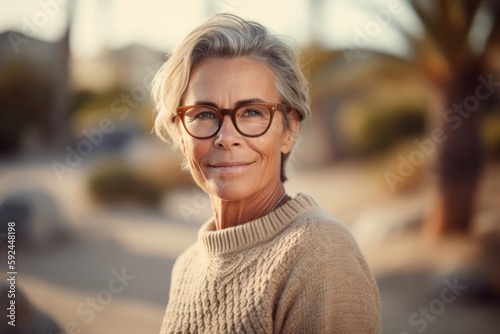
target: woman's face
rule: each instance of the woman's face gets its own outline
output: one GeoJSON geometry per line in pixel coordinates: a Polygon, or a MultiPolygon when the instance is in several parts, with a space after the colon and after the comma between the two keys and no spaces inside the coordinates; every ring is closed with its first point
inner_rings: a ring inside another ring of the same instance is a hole
{"type": "MultiPolygon", "coordinates": [[[[263,136],[252,138],[243,136],[237,131],[228,115],[224,116],[222,127],[214,137],[207,139],[197,139],[190,136],[180,123],[181,133],[181,147],[188,160],[190,170],[197,184],[210,194],[223,200],[232,201],[256,198],[268,191],[274,191],[281,186],[280,177],[280,167],[281,153],[289,153],[293,145],[293,139],[283,124],[282,113],[276,110],[269,130],[263,136]]],[[[182,105],[205,104],[209,102],[216,105],[219,109],[233,109],[238,102],[252,100],[258,102],[281,103],[275,87],[274,73],[265,65],[249,58],[223,59],[203,59],[192,71],[189,84],[182,105]]]]}

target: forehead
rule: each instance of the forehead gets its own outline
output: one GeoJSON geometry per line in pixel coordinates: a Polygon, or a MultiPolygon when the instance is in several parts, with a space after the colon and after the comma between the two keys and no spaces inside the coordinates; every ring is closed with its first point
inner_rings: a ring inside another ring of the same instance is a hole
{"type": "Polygon", "coordinates": [[[229,107],[239,101],[258,98],[268,102],[279,102],[279,96],[276,90],[275,77],[270,68],[266,65],[258,61],[248,58],[240,58],[230,59],[214,58],[204,59],[193,68],[184,100],[184,104],[193,104],[199,101],[209,101],[216,104],[221,107],[229,107]]]}

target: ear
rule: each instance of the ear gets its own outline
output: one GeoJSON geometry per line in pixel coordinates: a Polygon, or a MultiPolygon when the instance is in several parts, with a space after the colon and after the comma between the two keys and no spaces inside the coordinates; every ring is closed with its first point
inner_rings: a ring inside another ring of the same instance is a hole
{"type": "Polygon", "coordinates": [[[284,139],[282,143],[281,149],[281,153],[286,154],[290,153],[292,149],[298,132],[299,126],[299,122],[297,118],[295,117],[290,117],[289,121],[290,123],[290,129],[285,129],[284,139]]]}

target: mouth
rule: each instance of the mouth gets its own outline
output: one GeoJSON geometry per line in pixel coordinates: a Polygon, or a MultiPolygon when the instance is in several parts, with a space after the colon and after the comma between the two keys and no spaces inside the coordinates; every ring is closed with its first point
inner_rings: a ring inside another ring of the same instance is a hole
{"type": "Polygon", "coordinates": [[[252,163],[244,162],[219,162],[221,163],[217,163],[208,165],[208,167],[215,171],[220,172],[231,172],[233,173],[242,171],[248,168],[252,163]]]}

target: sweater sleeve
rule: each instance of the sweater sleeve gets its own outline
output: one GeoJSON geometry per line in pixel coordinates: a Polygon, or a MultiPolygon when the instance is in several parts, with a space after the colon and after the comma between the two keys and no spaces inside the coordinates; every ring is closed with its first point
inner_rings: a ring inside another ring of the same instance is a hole
{"type": "Polygon", "coordinates": [[[361,333],[365,334],[380,333],[380,303],[378,289],[374,278],[356,242],[348,230],[339,223],[335,223],[307,238],[301,250],[301,254],[294,270],[283,288],[277,307],[275,333],[361,333]]]}

